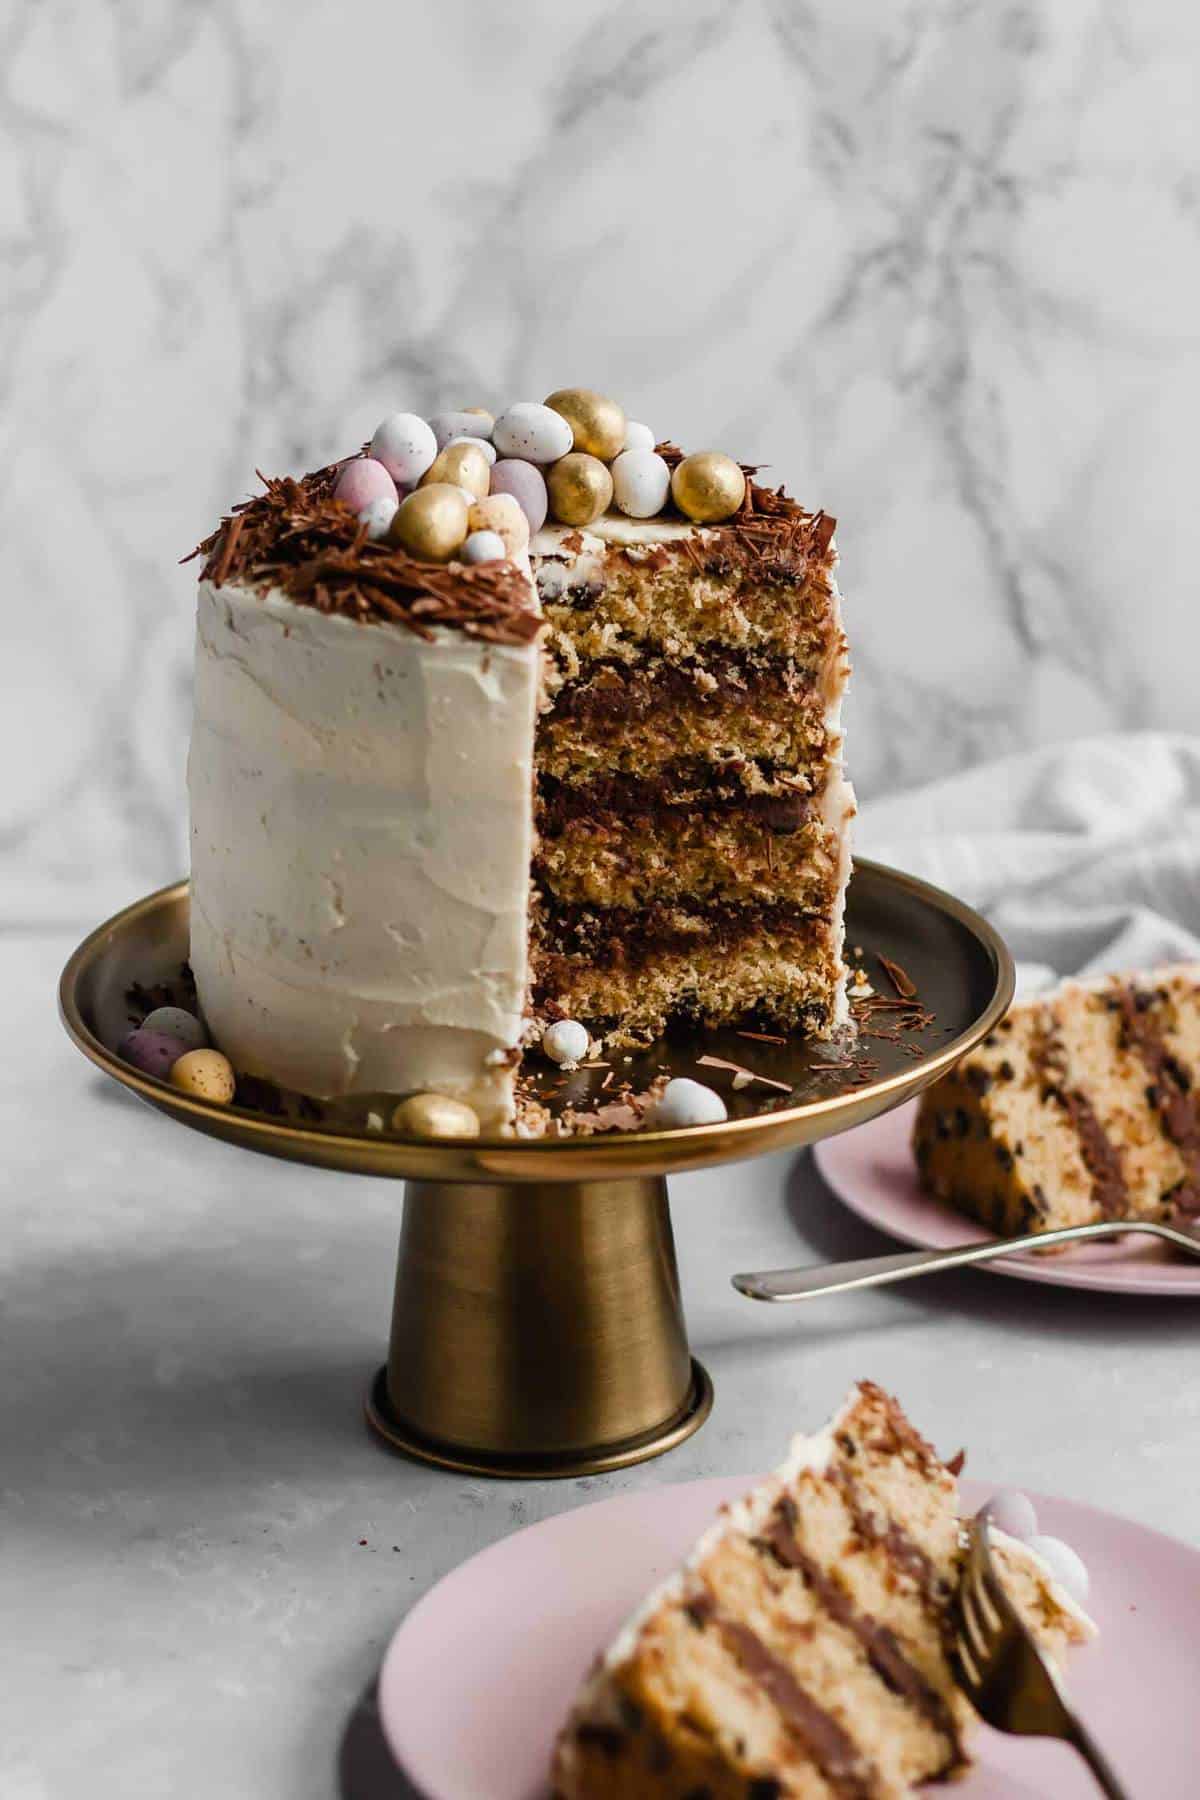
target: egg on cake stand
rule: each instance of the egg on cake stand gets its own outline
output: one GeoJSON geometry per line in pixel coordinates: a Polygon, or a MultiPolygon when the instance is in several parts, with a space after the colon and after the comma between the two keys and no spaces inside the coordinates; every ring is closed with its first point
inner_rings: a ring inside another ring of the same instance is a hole
{"type": "MultiPolygon", "coordinates": [[[[855,1053],[819,1042],[701,1029],[663,1039],[621,1067],[634,1087],[648,1087],[660,1069],[715,1085],[722,1069],[729,1116],[717,1122],[568,1137],[434,1137],[388,1132],[330,1110],[223,1105],[137,1069],[117,1053],[128,1028],[127,991],[176,984],[189,946],[189,888],[185,881],[143,898],[99,927],[75,950],[60,980],[60,1006],[66,1028],[80,1050],[108,1075],[181,1124],[244,1147],[306,1165],[406,1181],[388,1362],[369,1383],[366,1417],[382,1439],[411,1455],[453,1469],[512,1477],[566,1476],[608,1470],[658,1455],[684,1440],[704,1422],[713,1401],[708,1375],[689,1353],[668,1205],[666,1176],[809,1144],[877,1116],[916,1095],[984,1037],[1006,1012],[1013,990],[1012,958],[993,929],[961,901],[913,877],[858,859],[847,897],[847,940],[881,988],[891,980],[912,991],[914,1030],[880,1028],[855,1053]]],[[[567,1079],[533,1054],[526,1061],[551,1113],[608,1102],[598,1070],[581,1068],[567,1079]]]]}

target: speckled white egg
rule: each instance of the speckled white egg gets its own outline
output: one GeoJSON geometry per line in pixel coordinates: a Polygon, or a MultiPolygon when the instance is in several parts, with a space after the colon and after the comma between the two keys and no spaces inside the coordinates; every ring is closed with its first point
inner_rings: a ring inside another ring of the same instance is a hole
{"type": "Polygon", "coordinates": [[[443,412],[432,416],[429,421],[439,451],[461,436],[469,437],[474,440],[491,441],[494,421],[485,413],[475,413],[460,409],[443,412]]]}
{"type": "Polygon", "coordinates": [[[670,488],[670,470],[665,460],[651,448],[636,448],[622,451],[611,464],[615,504],[622,513],[633,518],[644,519],[657,515],[666,503],[670,488]]]}
{"type": "Polygon", "coordinates": [[[577,1020],[566,1019],[557,1021],[548,1026],[542,1037],[541,1046],[546,1055],[560,1065],[578,1063],[587,1053],[590,1041],[589,1034],[585,1026],[577,1020]]]}
{"type": "Polygon", "coordinates": [[[490,441],[484,438],[467,434],[459,434],[448,440],[444,448],[448,450],[453,448],[457,445],[468,444],[482,452],[490,466],[495,464],[497,457],[496,449],[490,441]]]}
{"type": "Polygon", "coordinates": [[[187,1049],[197,1049],[207,1046],[208,1036],[202,1023],[195,1015],[180,1007],[165,1005],[152,1010],[143,1021],[141,1029],[165,1034],[184,1043],[187,1049]]]}
{"type": "Polygon", "coordinates": [[[623,447],[623,451],[642,450],[653,450],[656,442],[655,434],[646,424],[633,420],[627,420],[623,447]]]}
{"type": "Polygon", "coordinates": [[[463,561],[469,564],[476,564],[505,559],[506,553],[504,541],[497,532],[485,529],[472,532],[465,541],[460,554],[463,561]]]}
{"type": "Polygon", "coordinates": [[[518,503],[527,518],[531,534],[539,531],[545,523],[549,507],[548,489],[542,471],[530,462],[523,459],[500,459],[492,470],[490,485],[490,494],[510,494],[518,503]]]}
{"type": "Polygon", "coordinates": [[[727,1119],[727,1109],[720,1095],[705,1085],[689,1078],[674,1078],[669,1081],[648,1122],[654,1129],[673,1129],[721,1122],[727,1119]]]}
{"type": "Polygon", "coordinates": [[[344,464],[338,475],[334,488],[334,498],[344,503],[357,513],[379,498],[398,499],[396,483],[382,462],[372,457],[356,457],[344,464]]]}
{"type": "Polygon", "coordinates": [[[371,440],[370,455],[381,463],[397,483],[412,486],[429,469],[438,453],[438,444],[433,431],[425,420],[412,413],[396,412],[382,421],[371,440]]]}
{"type": "Polygon", "coordinates": [[[1033,1552],[1045,1563],[1053,1577],[1079,1606],[1086,1606],[1090,1583],[1089,1573],[1082,1559],[1074,1549],[1063,1541],[1050,1535],[1035,1535],[1026,1540],[1027,1548],[1033,1552]]]}
{"type": "Polygon", "coordinates": [[[1018,1490],[1002,1489],[991,1496],[985,1509],[992,1523],[1000,1530],[1015,1538],[1023,1540],[1034,1536],[1038,1529],[1036,1510],[1027,1496],[1018,1490]]]}
{"type": "Polygon", "coordinates": [[[399,498],[380,496],[358,512],[358,522],[366,527],[368,538],[373,541],[386,537],[398,508],[399,498]]]}
{"type": "Polygon", "coordinates": [[[529,402],[519,402],[506,409],[496,420],[493,432],[493,442],[500,455],[521,459],[540,465],[554,462],[571,451],[574,440],[572,427],[564,417],[546,405],[529,402]]]}

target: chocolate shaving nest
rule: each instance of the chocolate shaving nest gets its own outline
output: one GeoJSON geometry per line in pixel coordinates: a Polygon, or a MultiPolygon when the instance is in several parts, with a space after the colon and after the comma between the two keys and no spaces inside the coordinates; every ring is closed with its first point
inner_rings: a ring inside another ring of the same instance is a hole
{"type": "Polygon", "coordinates": [[[361,621],[391,620],[430,641],[435,626],[458,629],[470,636],[502,644],[526,644],[543,629],[527,578],[510,562],[450,566],[417,560],[387,541],[371,541],[350,508],[332,497],[340,463],[300,478],[263,478],[265,493],[240,504],[187,559],[204,556],[200,579],[282,591],[290,600],[361,621]]]}
{"type": "MultiPolygon", "coordinates": [[[[350,508],[332,496],[343,462],[338,462],[299,478],[260,476],[266,492],[236,506],[184,561],[202,556],[201,580],[281,592],[292,601],[363,622],[391,621],[430,641],[435,627],[456,629],[478,639],[509,645],[528,644],[544,628],[527,579],[512,562],[434,564],[416,559],[389,542],[370,540],[350,508]]],[[[742,509],[725,525],[709,528],[703,551],[689,539],[663,549],[664,555],[683,554],[702,565],[747,566],[763,578],[790,573],[809,560],[826,557],[836,523],[828,514],[806,512],[782,490],[765,489],[754,482],[755,465],[741,465],[748,480],[742,509]]],[[[673,469],[684,455],[674,444],[662,443],[657,450],[673,469]]]]}

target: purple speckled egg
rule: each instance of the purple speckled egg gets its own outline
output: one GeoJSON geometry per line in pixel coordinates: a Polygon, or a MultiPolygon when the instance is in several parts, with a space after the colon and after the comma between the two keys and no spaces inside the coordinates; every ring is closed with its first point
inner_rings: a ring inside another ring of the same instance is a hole
{"type": "Polygon", "coordinates": [[[492,494],[504,493],[513,496],[518,502],[525,514],[532,534],[541,529],[547,517],[549,503],[546,482],[540,469],[530,462],[517,458],[498,460],[491,472],[490,490],[492,494]]]}
{"type": "Polygon", "coordinates": [[[143,1073],[166,1080],[174,1063],[189,1050],[190,1046],[180,1038],[155,1030],[142,1027],[129,1032],[119,1043],[118,1052],[122,1058],[143,1073]]]}
{"type": "Polygon", "coordinates": [[[381,462],[369,457],[358,457],[347,462],[339,474],[334,490],[334,497],[349,506],[355,513],[359,513],[377,499],[386,498],[396,503],[398,499],[395,481],[381,462]]]}

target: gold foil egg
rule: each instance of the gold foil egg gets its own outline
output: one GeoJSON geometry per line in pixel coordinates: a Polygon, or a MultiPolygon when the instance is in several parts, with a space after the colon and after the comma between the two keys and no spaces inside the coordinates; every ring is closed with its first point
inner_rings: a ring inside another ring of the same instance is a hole
{"type": "Polygon", "coordinates": [[[485,452],[473,443],[460,442],[452,444],[441,450],[428,470],[421,478],[420,486],[448,483],[465,488],[479,500],[489,493],[491,465],[485,452]]]}
{"type": "Polygon", "coordinates": [[[409,1097],[396,1105],[391,1121],[393,1130],[408,1136],[427,1138],[452,1138],[477,1137],[480,1132],[479,1119],[470,1106],[451,1097],[435,1093],[419,1093],[409,1097]]]}
{"type": "Polygon", "coordinates": [[[229,1104],[234,1098],[236,1082],[232,1065],[222,1053],[210,1048],[200,1048],[188,1052],[176,1060],[171,1067],[169,1078],[171,1085],[188,1094],[219,1104],[229,1104]]]}
{"type": "Polygon", "coordinates": [[[593,455],[573,450],[551,465],[546,474],[551,515],[557,520],[567,525],[584,526],[591,523],[605,512],[611,503],[613,495],[613,478],[606,464],[593,455]]]}
{"type": "Polygon", "coordinates": [[[529,523],[519,502],[511,494],[497,493],[475,503],[470,509],[469,526],[471,532],[488,530],[497,533],[504,543],[506,556],[510,559],[518,557],[527,550],[530,542],[529,523]]]}
{"type": "Polygon", "coordinates": [[[570,388],[557,391],[548,396],[544,404],[565,418],[573,426],[574,448],[605,461],[611,460],[624,448],[626,428],[625,412],[617,403],[591,390],[583,388],[570,388]]]}
{"type": "Polygon", "coordinates": [[[402,501],[393,519],[389,534],[391,540],[419,560],[447,562],[456,554],[468,535],[469,504],[466,493],[459,487],[445,482],[420,487],[402,501]]]}
{"type": "Polygon", "coordinates": [[[705,451],[685,457],[673,471],[670,490],[677,507],[690,519],[699,523],[716,523],[730,518],[741,507],[746,491],[746,480],[741,468],[733,459],[719,452],[705,451]]]}

